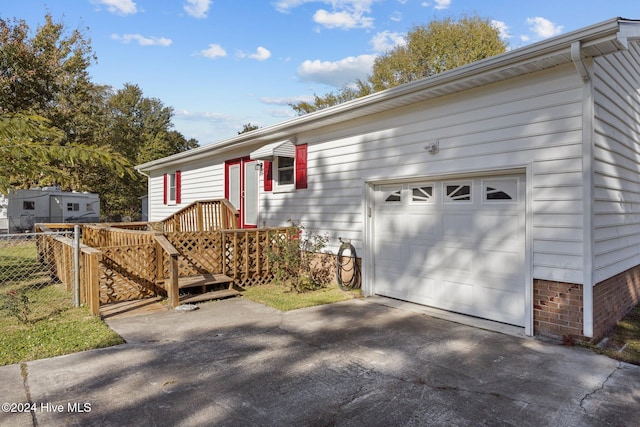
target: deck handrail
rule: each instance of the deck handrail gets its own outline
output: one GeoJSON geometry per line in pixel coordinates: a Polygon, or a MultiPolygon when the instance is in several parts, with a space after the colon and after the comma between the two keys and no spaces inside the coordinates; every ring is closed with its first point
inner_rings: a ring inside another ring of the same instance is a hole
{"type": "Polygon", "coordinates": [[[239,228],[239,212],[227,199],[211,199],[195,201],[174,213],[160,222],[164,232],[187,231],[206,231],[220,229],[235,229],[239,228]]]}

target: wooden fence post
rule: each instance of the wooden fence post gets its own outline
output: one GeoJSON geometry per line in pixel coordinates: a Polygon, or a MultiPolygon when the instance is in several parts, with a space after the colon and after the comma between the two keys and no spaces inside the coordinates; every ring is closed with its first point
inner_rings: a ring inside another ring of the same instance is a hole
{"type": "Polygon", "coordinates": [[[99,264],[100,252],[96,253],[91,253],[88,258],[87,278],[87,283],[89,298],[89,304],[92,315],[97,316],[99,315],[100,303],[100,269],[99,264]]]}
{"type": "Polygon", "coordinates": [[[178,273],[178,257],[175,253],[170,256],[170,274],[168,290],[169,298],[170,305],[175,308],[179,305],[179,296],[178,273]]]}
{"type": "Polygon", "coordinates": [[[179,274],[179,266],[178,259],[179,253],[171,243],[162,235],[155,235],[154,237],[156,241],[165,253],[166,252],[169,256],[169,279],[167,283],[167,293],[169,298],[169,302],[172,307],[177,307],[179,304],[179,286],[178,282],[179,274]]]}

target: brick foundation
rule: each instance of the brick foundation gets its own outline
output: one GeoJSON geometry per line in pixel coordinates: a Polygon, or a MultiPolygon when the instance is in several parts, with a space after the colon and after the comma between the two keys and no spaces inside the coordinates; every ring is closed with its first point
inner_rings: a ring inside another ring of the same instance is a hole
{"type": "Polygon", "coordinates": [[[596,341],[608,334],[615,325],[621,319],[636,305],[640,303],[640,266],[637,266],[599,283],[593,288],[593,338],[583,337],[583,285],[534,279],[533,299],[534,321],[534,334],[555,337],[571,336],[578,340],[592,340],[596,341]]]}
{"type": "Polygon", "coordinates": [[[555,337],[571,336],[576,339],[581,340],[587,339],[583,336],[583,293],[582,285],[544,280],[534,279],[533,294],[534,328],[534,334],[539,335],[555,337]]]}
{"type": "Polygon", "coordinates": [[[593,294],[594,306],[594,339],[598,339],[606,335],[616,324],[619,320],[623,317],[636,305],[640,302],[640,266],[636,266],[622,273],[598,283],[594,288],[593,294]]]}

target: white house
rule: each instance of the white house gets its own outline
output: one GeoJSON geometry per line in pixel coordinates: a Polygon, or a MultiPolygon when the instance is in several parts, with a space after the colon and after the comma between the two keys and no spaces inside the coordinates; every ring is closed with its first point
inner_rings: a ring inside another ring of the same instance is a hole
{"type": "Polygon", "coordinates": [[[99,196],[95,193],[62,191],[59,187],[43,187],[45,188],[12,190],[7,197],[0,195],[0,229],[10,233],[26,231],[32,231],[35,223],[44,222],[66,223],[71,222],[99,222],[100,210],[99,196]]]}
{"type": "Polygon", "coordinates": [[[285,225],[289,217],[332,237],[335,250],[338,237],[352,241],[362,259],[364,294],[377,294],[520,326],[526,334],[565,335],[599,338],[640,299],[640,21],[616,18],[424,79],[199,148],[137,166],[138,171],[148,174],[149,220],[160,220],[197,199],[227,198],[240,210],[242,227],[285,225]]]}

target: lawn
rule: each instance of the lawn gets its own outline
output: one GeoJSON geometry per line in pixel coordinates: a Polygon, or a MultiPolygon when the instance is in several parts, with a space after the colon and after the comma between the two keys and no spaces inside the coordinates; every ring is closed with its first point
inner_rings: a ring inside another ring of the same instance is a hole
{"type": "Polygon", "coordinates": [[[338,302],[361,297],[361,293],[359,289],[347,292],[340,290],[337,284],[332,284],[327,287],[312,291],[300,293],[290,290],[287,286],[272,284],[255,286],[246,287],[242,292],[242,296],[253,301],[264,304],[282,311],[288,311],[308,307],[338,302]]]}
{"type": "Polygon", "coordinates": [[[40,265],[34,241],[28,241],[8,246],[0,247],[0,346],[0,366],[114,345],[124,342],[121,338],[97,317],[91,316],[87,307],[73,308],[73,295],[56,278],[51,276],[49,269],[40,265]]]}
{"type": "Polygon", "coordinates": [[[619,322],[616,327],[603,343],[599,346],[589,346],[595,351],[599,353],[604,354],[611,358],[633,364],[640,365],[640,305],[637,305],[626,317],[619,322]]]}

